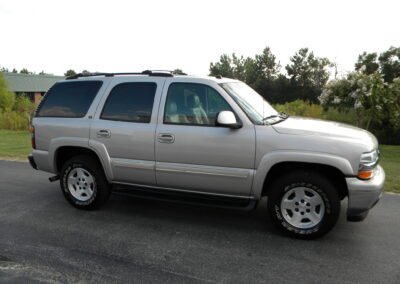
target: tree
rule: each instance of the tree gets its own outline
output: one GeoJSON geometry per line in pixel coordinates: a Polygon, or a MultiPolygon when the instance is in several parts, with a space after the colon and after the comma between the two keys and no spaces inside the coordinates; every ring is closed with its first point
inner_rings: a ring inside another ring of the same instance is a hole
{"type": "Polygon", "coordinates": [[[9,93],[7,82],[4,77],[2,73],[0,73],[0,111],[7,111],[11,110],[14,104],[15,100],[15,94],[10,92],[9,93]]]}
{"type": "Polygon", "coordinates": [[[13,67],[12,73],[18,73],[18,70],[14,68],[13,67]]]}
{"type": "Polygon", "coordinates": [[[255,60],[257,65],[257,69],[262,73],[260,75],[269,80],[275,79],[279,74],[280,68],[281,67],[279,63],[278,61],[277,63],[276,57],[271,51],[269,47],[266,47],[261,54],[255,56],[255,60]]]}
{"type": "Polygon", "coordinates": [[[356,71],[360,71],[363,73],[368,75],[377,72],[379,69],[378,57],[377,53],[371,53],[363,52],[362,54],[358,56],[358,59],[355,65],[355,69],[356,71]]]}
{"type": "Polygon", "coordinates": [[[292,83],[295,85],[303,87],[312,87],[320,89],[325,85],[329,78],[329,73],[328,68],[331,62],[326,58],[322,58],[314,56],[314,53],[307,48],[303,48],[296,52],[294,56],[290,58],[291,63],[286,66],[286,69],[292,83]]]}
{"type": "Polygon", "coordinates": [[[243,56],[237,56],[234,52],[232,55],[231,67],[232,65],[232,73],[233,73],[232,77],[236,79],[244,81],[246,76],[246,69],[245,63],[246,61],[243,56]]]}
{"type": "Polygon", "coordinates": [[[33,73],[29,71],[25,68],[24,68],[20,70],[20,74],[31,74],[33,73]]]}
{"type": "Polygon", "coordinates": [[[185,74],[182,70],[182,69],[177,68],[173,70],[172,73],[178,75],[185,75],[185,74]]]}
{"type": "Polygon", "coordinates": [[[380,70],[384,77],[385,81],[390,83],[393,82],[394,78],[400,77],[400,47],[396,48],[391,46],[388,50],[380,54],[379,59],[380,66],[380,70]]]}
{"type": "Polygon", "coordinates": [[[72,69],[67,70],[64,74],[64,76],[68,77],[73,76],[75,76],[77,73],[72,69]]]}
{"type": "Polygon", "coordinates": [[[359,126],[369,129],[371,122],[380,123],[384,121],[389,121],[393,129],[399,128],[400,112],[400,107],[397,100],[400,96],[400,78],[394,79],[393,83],[386,83],[383,78],[379,73],[366,74],[361,70],[356,72],[351,73],[345,78],[329,82],[325,87],[322,93],[319,97],[320,102],[324,107],[333,106],[343,110],[352,108],[357,112],[359,126]]]}
{"type": "Polygon", "coordinates": [[[229,55],[225,54],[224,54],[220,56],[220,60],[219,61],[214,63],[210,63],[210,76],[215,76],[220,75],[224,77],[233,78],[233,67],[231,66],[232,62],[232,60],[229,55]]]}

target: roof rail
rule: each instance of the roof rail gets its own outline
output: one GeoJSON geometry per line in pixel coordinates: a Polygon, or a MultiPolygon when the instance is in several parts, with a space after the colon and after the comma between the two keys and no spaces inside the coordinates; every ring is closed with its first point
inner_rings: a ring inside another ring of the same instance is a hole
{"type": "Polygon", "coordinates": [[[175,73],[174,71],[164,70],[145,70],[141,72],[132,72],[112,73],[104,73],[100,72],[88,73],[79,73],[75,75],[67,77],[66,80],[76,79],[84,77],[100,76],[111,77],[118,75],[144,75],[162,77],[172,77],[175,75],[188,75],[184,73],[175,73]]]}

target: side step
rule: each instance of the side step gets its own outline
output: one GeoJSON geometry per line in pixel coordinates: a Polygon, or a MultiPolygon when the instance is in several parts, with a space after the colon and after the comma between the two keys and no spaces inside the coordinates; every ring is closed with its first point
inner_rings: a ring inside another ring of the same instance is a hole
{"type": "Polygon", "coordinates": [[[113,187],[113,193],[120,195],[132,196],[138,198],[139,198],[170,202],[188,204],[192,204],[198,206],[214,207],[230,209],[235,209],[249,211],[254,209],[257,204],[257,200],[253,198],[228,197],[216,195],[183,192],[179,191],[167,190],[156,188],[144,188],[136,186],[114,184],[113,187]]]}

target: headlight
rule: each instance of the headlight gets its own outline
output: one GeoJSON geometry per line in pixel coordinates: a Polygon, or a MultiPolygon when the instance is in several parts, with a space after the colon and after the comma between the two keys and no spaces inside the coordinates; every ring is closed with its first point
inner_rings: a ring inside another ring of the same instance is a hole
{"type": "Polygon", "coordinates": [[[374,150],[374,151],[362,154],[360,160],[358,175],[359,178],[364,180],[371,179],[374,175],[375,170],[377,165],[378,164],[380,155],[379,150],[374,150]]]}

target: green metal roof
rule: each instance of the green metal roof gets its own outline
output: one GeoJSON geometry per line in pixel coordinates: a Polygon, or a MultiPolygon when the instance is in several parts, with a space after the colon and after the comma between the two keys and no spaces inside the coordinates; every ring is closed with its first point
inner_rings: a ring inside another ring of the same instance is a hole
{"type": "Polygon", "coordinates": [[[66,78],[62,76],[46,75],[40,75],[12,73],[4,72],[3,75],[5,79],[8,83],[9,90],[12,92],[47,92],[48,89],[57,82],[66,78]]]}

